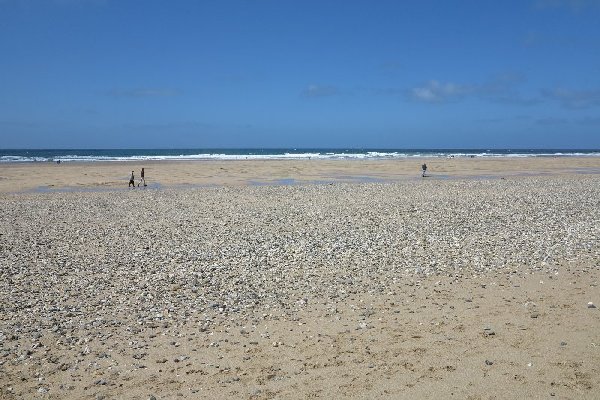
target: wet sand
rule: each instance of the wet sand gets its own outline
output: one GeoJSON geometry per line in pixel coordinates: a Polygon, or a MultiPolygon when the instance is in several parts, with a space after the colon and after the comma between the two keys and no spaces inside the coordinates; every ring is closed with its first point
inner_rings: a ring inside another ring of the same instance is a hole
{"type": "Polygon", "coordinates": [[[78,190],[126,188],[133,169],[138,183],[141,167],[145,168],[147,181],[150,187],[211,186],[216,185],[234,186],[239,185],[324,183],[339,182],[388,182],[421,179],[421,164],[427,163],[429,179],[495,178],[517,176],[559,175],[567,173],[590,174],[600,174],[600,157],[538,157],[534,158],[411,158],[395,160],[262,160],[240,161],[155,161],[139,163],[135,162],[37,163],[20,163],[0,164],[0,192],[14,192],[63,189],[78,190]]]}

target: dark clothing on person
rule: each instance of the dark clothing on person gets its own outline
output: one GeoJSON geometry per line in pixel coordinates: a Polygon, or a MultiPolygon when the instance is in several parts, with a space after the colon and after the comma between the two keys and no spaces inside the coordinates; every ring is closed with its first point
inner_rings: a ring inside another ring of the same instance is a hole
{"type": "Polygon", "coordinates": [[[147,186],[146,182],[145,181],[145,172],[143,167],[141,170],[141,178],[139,183],[138,184],[138,188],[139,186],[143,181],[143,186],[147,186]]]}
{"type": "Polygon", "coordinates": [[[425,174],[427,169],[427,165],[424,163],[422,166],[422,176],[425,177],[425,174]]]}
{"type": "Polygon", "coordinates": [[[135,189],[135,182],[134,173],[132,170],[131,176],[130,178],[128,187],[129,187],[133,186],[135,189]]]}

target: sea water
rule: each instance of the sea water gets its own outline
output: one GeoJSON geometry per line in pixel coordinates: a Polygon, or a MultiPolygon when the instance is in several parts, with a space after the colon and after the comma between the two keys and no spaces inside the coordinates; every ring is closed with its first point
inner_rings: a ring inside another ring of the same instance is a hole
{"type": "Polygon", "coordinates": [[[310,159],[398,159],[414,157],[435,157],[446,158],[461,157],[558,157],[581,156],[600,156],[600,149],[448,149],[372,149],[350,148],[346,149],[316,148],[301,148],[229,149],[222,148],[218,149],[0,149],[0,162],[56,162],[134,161],[149,160],[223,160],[310,159]]]}

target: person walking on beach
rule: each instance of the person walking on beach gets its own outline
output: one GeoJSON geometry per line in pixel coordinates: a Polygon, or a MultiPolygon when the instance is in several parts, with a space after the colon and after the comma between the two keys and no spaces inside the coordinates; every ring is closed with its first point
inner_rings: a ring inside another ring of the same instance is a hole
{"type": "Polygon", "coordinates": [[[422,177],[425,177],[426,175],[427,166],[425,162],[423,165],[422,163],[422,177]]]}
{"type": "Polygon", "coordinates": [[[135,184],[134,171],[131,172],[131,176],[130,178],[128,187],[129,187],[133,186],[135,189],[135,184]]]}
{"type": "Polygon", "coordinates": [[[141,178],[139,183],[138,184],[138,188],[142,182],[144,187],[148,185],[146,184],[145,179],[145,172],[143,167],[141,170],[141,178]]]}

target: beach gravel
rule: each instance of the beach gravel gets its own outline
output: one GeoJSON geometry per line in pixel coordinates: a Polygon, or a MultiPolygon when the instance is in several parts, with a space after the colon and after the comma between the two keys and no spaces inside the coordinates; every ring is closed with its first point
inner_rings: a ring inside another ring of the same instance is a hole
{"type": "MultiPolygon", "coordinates": [[[[221,187],[210,188],[15,194],[0,194],[0,372],[0,397],[43,396],[115,396],[135,392],[134,386],[149,387],[152,376],[172,390],[191,396],[201,389],[204,376],[220,375],[214,386],[250,385],[236,393],[264,398],[287,393],[282,387],[293,375],[290,371],[262,370],[253,381],[244,383],[243,365],[258,358],[257,347],[263,352],[293,351],[303,343],[278,331],[256,330],[266,321],[285,321],[300,330],[308,311],[319,308],[329,319],[344,318],[349,304],[355,304],[352,325],[336,327],[339,337],[380,330],[380,309],[358,302],[357,298],[387,299],[388,314],[401,316],[409,311],[388,305],[392,296],[401,305],[407,293],[425,285],[433,296],[454,284],[477,282],[477,291],[460,292],[460,307],[470,307],[495,289],[489,282],[539,274],[539,286],[552,284],[552,279],[566,268],[578,274],[598,270],[600,259],[600,177],[590,176],[482,180],[414,181],[394,183],[221,187]],[[199,364],[194,353],[201,347],[215,356],[199,364]],[[178,371],[177,387],[162,375],[169,370],[178,371]],[[239,351],[235,367],[228,361],[232,345],[239,351]],[[130,380],[137,371],[147,371],[148,377],[130,380]]],[[[502,340],[509,327],[483,316],[474,324],[473,337],[491,344],[502,340]]],[[[525,298],[519,306],[529,324],[540,323],[551,310],[535,304],[544,302],[538,298],[525,298]]],[[[476,362],[492,372],[508,363],[494,351],[476,362]]],[[[385,361],[369,358],[370,349],[359,356],[370,370],[387,371],[385,361]]],[[[302,339],[339,346],[333,336],[308,337],[302,339]]],[[[444,318],[423,323],[439,330],[444,318]]],[[[138,393],[139,399],[160,389],[160,385],[138,393]]],[[[422,306],[442,309],[445,305],[424,301],[422,306]]],[[[427,332],[412,331],[410,340],[416,341],[427,332]]],[[[600,369],[597,354],[590,365],[600,369]]],[[[452,372],[456,364],[438,367],[452,372]]]]}

